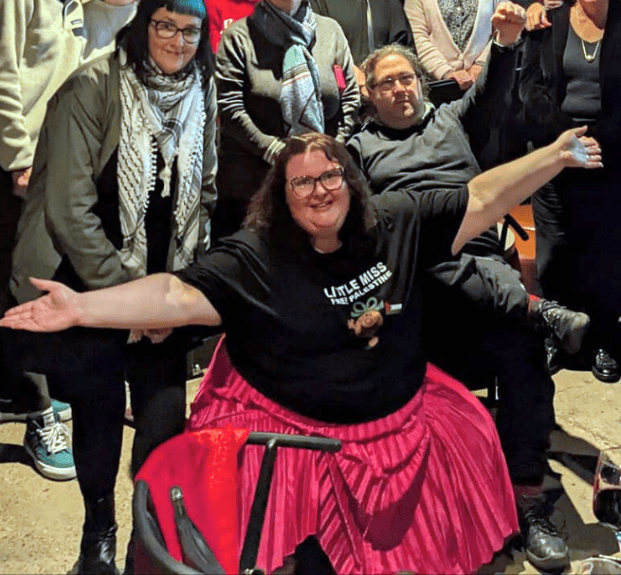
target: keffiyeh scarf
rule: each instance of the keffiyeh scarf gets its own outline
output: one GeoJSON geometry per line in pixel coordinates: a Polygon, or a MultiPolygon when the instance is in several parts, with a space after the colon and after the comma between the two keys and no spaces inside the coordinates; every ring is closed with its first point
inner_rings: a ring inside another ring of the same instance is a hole
{"type": "Polygon", "coordinates": [[[268,0],[263,0],[257,5],[251,18],[261,31],[273,44],[285,48],[281,94],[281,111],[289,136],[311,131],[324,132],[324,117],[318,67],[309,49],[315,37],[316,22],[312,10],[305,0],[296,13],[292,16],[276,8],[268,0]]]}
{"type": "Polygon", "coordinates": [[[145,220],[150,195],[158,177],[163,181],[162,198],[170,195],[172,168],[176,157],[178,175],[174,217],[176,228],[176,246],[171,271],[183,268],[192,262],[199,237],[199,220],[203,157],[203,135],[206,118],[199,71],[195,70],[181,78],[158,73],[153,62],[149,63],[147,85],[141,82],[126,61],[126,54],[121,50],[120,94],[122,111],[117,173],[119,192],[120,223],[124,242],[119,257],[134,279],[146,275],[147,247],[145,220]],[[156,166],[158,149],[164,159],[164,168],[157,174],[156,166]]]}

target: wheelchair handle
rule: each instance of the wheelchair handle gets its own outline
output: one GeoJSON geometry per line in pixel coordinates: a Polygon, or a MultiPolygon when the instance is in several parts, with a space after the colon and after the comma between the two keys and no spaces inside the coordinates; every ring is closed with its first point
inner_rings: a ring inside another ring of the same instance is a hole
{"type": "Polygon", "coordinates": [[[341,441],[331,438],[295,435],[263,432],[251,432],[248,437],[246,443],[254,445],[266,445],[274,439],[274,447],[289,447],[323,451],[332,453],[341,450],[341,441]]]}

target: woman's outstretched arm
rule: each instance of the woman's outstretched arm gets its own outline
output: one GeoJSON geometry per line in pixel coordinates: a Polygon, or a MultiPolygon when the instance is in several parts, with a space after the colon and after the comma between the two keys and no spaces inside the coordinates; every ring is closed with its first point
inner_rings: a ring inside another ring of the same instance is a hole
{"type": "Polygon", "coordinates": [[[75,326],[127,329],[152,329],[177,327],[190,324],[215,326],[221,324],[221,318],[213,306],[201,292],[171,274],[162,273],[153,275],[117,286],[100,290],[78,293],[58,282],[35,279],[30,279],[36,287],[49,293],[37,299],[8,310],[0,322],[1,327],[42,332],[60,331],[75,326]]]}
{"type": "Polygon", "coordinates": [[[556,141],[521,158],[494,168],[476,176],[468,183],[469,197],[467,209],[460,228],[453,243],[452,253],[457,253],[465,243],[502,219],[514,206],[519,204],[561,172],[565,167],[573,167],[589,169],[602,167],[600,146],[593,138],[585,137],[586,127],[581,127],[563,132],[556,141]]]}

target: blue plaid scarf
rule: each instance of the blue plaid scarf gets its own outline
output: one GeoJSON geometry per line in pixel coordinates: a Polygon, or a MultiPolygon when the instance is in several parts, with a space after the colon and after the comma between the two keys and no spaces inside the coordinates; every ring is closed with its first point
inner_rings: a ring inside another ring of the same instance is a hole
{"type": "Polygon", "coordinates": [[[269,42],[286,49],[283,61],[283,76],[281,92],[281,109],[288,135],[295,135],[311,131],[324,132],[324,117],[319,76],[316,63],[309,49],[315,37],[316,24],[312,10],[306,0],[302,4],[296,13],[292,16],[276,8],[267,0],[261,0],[250,17],[269,42]]]}

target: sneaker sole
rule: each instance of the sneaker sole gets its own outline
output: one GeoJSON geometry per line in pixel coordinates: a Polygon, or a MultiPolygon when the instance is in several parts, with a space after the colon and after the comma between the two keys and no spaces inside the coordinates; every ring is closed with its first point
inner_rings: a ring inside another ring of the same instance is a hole
{"type": "Polygon", "coordinates": [[[76,479],[76,471],[75,466],[71,468],[59,468],[47,465],[38,460],[26,441],[25,439],[23,445],[26,452],[32,459],[37,470],[46,478],[61,481],[66,480],[76,479]]]}

